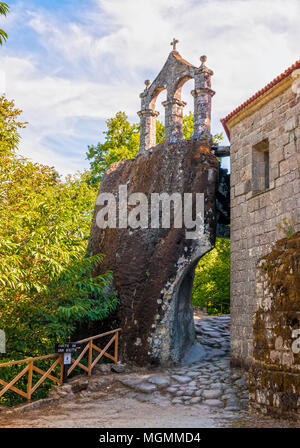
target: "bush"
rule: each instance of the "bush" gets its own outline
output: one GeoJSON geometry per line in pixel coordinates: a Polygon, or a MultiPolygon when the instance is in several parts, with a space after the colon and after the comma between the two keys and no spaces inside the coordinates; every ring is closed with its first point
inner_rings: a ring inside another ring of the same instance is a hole
{"type": "MultiPolygon", "coordinates": [[[[7,340],[7,355],[0,357],[0,362],[23,359],[53,353],[55,342],[64,342],[75,328],[77,322],[87,320],[101,320],[117,307],[117,296],[111,289],[112,276],[109,271],[100,276],[93,276],[94,267],[102,261],[103,255],[99,254],[91,257],[86,257],[87,246],[96,191],[86,183],[86,173],[79,174],[62,181],[54,169],[28,160],[18,156],[16,152],[19,140],[18,129],[25,125],[16,121],[21,112],[15,108],[14,103],[0,97],[0,240],[0,328],[5,331],[7,340]]],[[[8,380],[13,378],[20,367],[13,366],[8,368],[0,368],[0,378],[8,380]]],[[[0,403],[14,403],[18,399],[15,393],[9,393],[0,398],[0,403]]],[[[46,382],[36,393],[37,398],[48,386],[46,382]]],[[[25,382],[25,377],[20,383],[25,382]]]]}
{"type": "Polygon", "coordinates": [[[215,248],[203,257],[201,259],[198,264],[196,269],[193,287],[193,305],[207,308],[208,314],[224,314],[229,312],[230,308],[230,240],[223,238],[217,238],[215,248]]]}

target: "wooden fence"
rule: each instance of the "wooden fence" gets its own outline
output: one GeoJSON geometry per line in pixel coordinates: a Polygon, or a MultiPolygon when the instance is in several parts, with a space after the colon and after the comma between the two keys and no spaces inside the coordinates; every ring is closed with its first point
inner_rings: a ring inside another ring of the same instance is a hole
{"type": "Polygon", "coordinates": [[[72,364],[68,370],[66,375],[70,375],[74,368],[77,366],[87,372],[89,376],[91,376],[92,370],[102,357],[104,356],[110,359],[116,363],[118,360],[118,340],[120,329],[121,328],[114,330],[98,335],[78,341],[78,343],[83,344],[87,343],[79,355],[76,359],[72,357],[72,364]],[[113,334],[112,338],[109,341],[103,349],[101,349],[93,342],[102,337],[103,337],[113,334]],[[88,355],[88,365],[87,367],[80,362],[84,355],[88,355]],[[113,343],[114,341],[114,356],[106,352],[113,343]],[[99,353],[93,361],[93,350],[99,353]]]}
{"type": "MultiPolygon", "coordinates": [[[[47,378],[60,385],[63,383],[64,365],[64,354],[56,354],[58,353],[38,357],[34,357],[16,361],[12,361],[0,364],[0,368],[21,364],[27,364],[9,383],[1,379],[0,380],[0,384],[4,386],[0,391],[0,397],[10,390],[20,395],[30,401],[32,395],[36,390],[47,378]],[[45,371],[36,366],[35,362],[51,358],[55,360],[46,371],[45,371]],[[15,384],[27,373],[27,390],[26,392],[16,387],[15,384]],[[39,373],[41,377],[33,386],[33,372],[39,373]],[[59,374],[55,377],[53,370],[60,365],[59,374]]],[[[70,367],[67,371],[67,377],[73,371],[76,366],[86,371],[90,377],[93,369],[103,356],[107,357],[115,363],[118,361],[118,342],[120,329],[121,328],[78,341],[82,345],[87,344],[81,348],[77,358],[72,357],[70,367]],[[113,335],[103,349],[99,348],[95,343],[95,341],[109,335],[113,335]],[[114,342],[114,355],[109,354],[107,351],[114,342]],[[80,362],[85,355],[88,357],[87,366],[86,366],[80,362]],[[98,353],[98,354],[93,361],[93,350],[98,353]]]]}

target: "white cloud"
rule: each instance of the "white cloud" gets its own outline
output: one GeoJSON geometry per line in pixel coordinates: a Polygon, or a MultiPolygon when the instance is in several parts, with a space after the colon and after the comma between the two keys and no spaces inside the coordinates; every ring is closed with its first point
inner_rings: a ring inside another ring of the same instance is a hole
{"type": "MultiPolygon", "coordinates": [[[[14,53],[15,48],[5,50],[0,62],[7,74],[7,91],[25,111],[25,116],[32,125],[24,133],[24,151],[40,161],[46,161],[64,173],[82,167],[86,144],[96,142],[98,137],[98,124],[103,127],[103,120],[109,118],[119,110],[125,110],[132,120],[137,120],[136,112],[139,108],[139,94],[142,90],[144,79],[153,79],[164,64],[170,50],[169,42],[175,37],[179,39],[178,49],[184,58],[198,66],[200,54],[207,54],[209,67],[214,70],[213,87],[216,92],[213,102],[213,130],[218,133],[221,129],[219,120],[298,59],[299,55],[300,28],[299,24],[300,4],[298,0],[209,0],[151,0],[94,0],[92,6],[83,12],[76,22],[40,9],[17,8],[14,17],[15,23],[26,23],[27,29],[34,33],[31,38],[36,40],[34,47],[14,53]],[[60,137],[62,142],[61,150],[58,143],[60,137]],[[73,149],[64,146],[73,144],[73,149]],[[95,125],[95,133],[90,131],[95,125]]],[[[183,91],[185,100],[189,99],[187,111],[193,106],[189,95],[190,83],[183,91]]],[[[10,23],[10,33],[14,32],[14,25],[10,23]]]]}

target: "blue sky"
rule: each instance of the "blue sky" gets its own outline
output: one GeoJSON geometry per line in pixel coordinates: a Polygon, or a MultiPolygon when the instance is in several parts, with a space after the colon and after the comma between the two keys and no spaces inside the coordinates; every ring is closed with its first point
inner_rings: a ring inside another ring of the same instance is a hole
{"type": "MultiPolygon", "coordinates": [[[[132,122],[139,120],[136,113],[140,108],[139,94],[144,88],[144,79],[153,79],[162,67],[171,49],[169,44],[174,36],[179,40],[178,49],[181,55],[195,65],[200,65],[199,57],[205,53],[208,57],[207,65],[215,72],[212,82],[216,94],[213,98],[213,132],[223,131],[219,120],[254,93],[300,58],[299,53],[300,31],[299,23],[300,11],[300,0],[158,0],[57,0],[7,0],[12,10],[7,19],[0,19],[0,26],[8,32],[9,40],[0,50],[0,88],[24,110],[23,118],[30,123],[22,135],[21,152],[33,160],[56,167],[61,174],[73,173],[88,166],[85,156],[87,145],[103,140],[105,121],[120,110],[125,111],[132,122]]],[[[183,99],[187,101],[186,112],[192,110],[191,91],[193,86],[190,80],[183,89],[183,99]]],[[[158,98],[157,107],[163,120],[163,109],[160,103],[165,99],[162,93],[158,98]]]]}

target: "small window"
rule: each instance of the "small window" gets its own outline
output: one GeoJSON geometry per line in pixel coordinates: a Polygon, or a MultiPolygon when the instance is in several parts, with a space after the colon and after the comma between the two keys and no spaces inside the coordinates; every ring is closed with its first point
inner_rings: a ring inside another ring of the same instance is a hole
{"type": "Polygon", "coordinates": [[[253,146],[252,155],[252,187],[253,195],[264,191],[269,188],[269,142],[267,138],[261,142],[253,146]]]}

